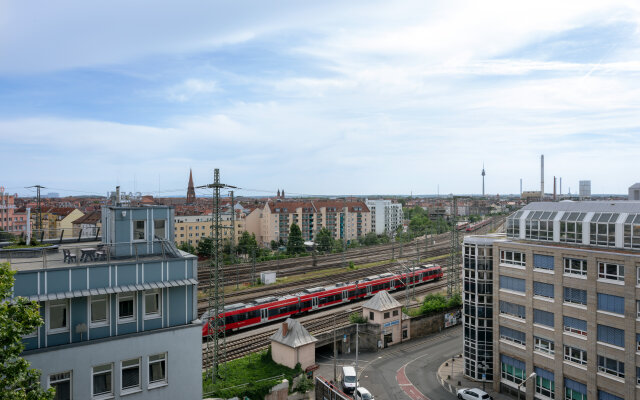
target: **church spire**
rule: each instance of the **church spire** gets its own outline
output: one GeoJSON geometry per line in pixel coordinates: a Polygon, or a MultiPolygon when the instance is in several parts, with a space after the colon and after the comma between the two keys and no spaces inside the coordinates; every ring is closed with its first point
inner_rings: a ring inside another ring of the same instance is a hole
{"type": "Polygon", "coordinates": [[[192,171],[190,168],[189,180],[187,194],[186,204],[191,204],[195,203],[195,192],[193,180],[192,175],[192,171]]]}

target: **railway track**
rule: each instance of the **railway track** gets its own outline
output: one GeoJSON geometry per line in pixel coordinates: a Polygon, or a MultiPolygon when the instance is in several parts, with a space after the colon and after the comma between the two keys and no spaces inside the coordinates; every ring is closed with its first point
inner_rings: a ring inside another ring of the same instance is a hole
{"type": "MultiPolygon", "coordinates": [[[[339,282],[347,282],[360,279],[372,275],[387,272],[391,269],[396,270],[399,266],[400,262],[392,262],[373,267],[352,271],[347,270],[343,272],[321,277],[315,277],[295,282],[269,286],[265,286],[243,289],[237,292],[225,294],[225,303],[229,304],[248,301],[261,297],[272,296],[280,296],[296,292],[314,286],[324,286],[329,278],[332,283],[339,282]]],[[[448,254],[450,242],[447,234],[443,234],[447,237],[431,245],[428,252],[420,252],[420,256],[428,259],[448,254]]],[[[375,255],[367,254],[366,259],[378,258],[382,260],[389,260],[394,250],[388,248],[383,249],[375,249],[375,255]]],[[[308,272],[310,266],[305,264],[299,265],[282,272],[289,276],[308,272]]],[[[412,262],[412,258],[418,255],[416,250],[415,243],[406,245],[406,247],[414,250],[404,252],[405,261],[412,262]]],[[[198,301],[198,314],[202,314],[209,306],[206,298],[198,301]]],[[[472,233],[481,234],[489,230],[491,226],[487,225],[472,233]]],[[[202,282],[199,288],[206,290],[208,285],[202,282]]],[[[314,268],[323,269],[328,267],[320,265],[314,268]]],[[[343,266],[340,260],[337,266],[343,266]]],[[[438,262],[445,267],[444,263],[438,262]]]]}
{"type": "MultiPolygon", "coordinates": [[[[340,282],[349,282],[362,279],[368,276],[389,272],[391,270],[399,270],[401,261],[397,261],[376,266],[357,270],[348,270],[328,276],[313,277],[299,281],[282,284],[275,286],[262,286],[231,293],[225,295],[225,303],[230,304],[240,302],[249,301],[260,297],[273,296],[280,296],[300,291],[301,289],[317,286],[324,286],[330,279],[333,283],[340,282]]],[[[443,244],[427,253],[430,258],[448,254],[449,250],[448,246],[443,244]]],[[[200,316],[208,307],[208,302],[205,298],[198,301],[198,312],[200,316]]]]}
{"type": "MultiPolygon", "coordinates": [[[[226,343],[226,357],[225,361],[230,361],[244,356],[248,354],[266,349],[270,343],[269,338],[278,330],[279,322],[274,322],[272,329],[267,329],[251,336],[239,337],[236,339],[234,334],[227,336],[226,343]]],[[[311,334],[316,336],[325,333],[350,325],[349,316],[352,313],[361,311],[363,306],[350,304],[354,305],[347,310],[338,308],[332,313],[320,316],[316,315],[308,315],[299,317],[300,322],[311,334]],[[335,326],[334,323],[334,314],[335,316],[335,326]]],[[[438,291],[446,287],[447,285],[446,281],[442,280],[434,283],[429,283],[415,287],[415,295],[420,295],[438,291]]],[[[207,351],[206,344],[203,344],[203,368],[208,368],[211,364],[207,351]]],[[[404,290],[393,292],[392,296],[402,302],[405,296],[404,290]]]]}
{"type": "MultiPolygon", "coordinates": [[[[316,263],[314,267],[312,257],[308,256],[281,260],[256,263],[255,271],[256,275],[263,271],[276,270],[279,277],[296,275],[315,270],[343,267],[345,262],[362,263],[377,262],[397,257],[404,258],[416,257],[420,252],[421,258],[438,246],[450,244],[448,232],[430,237],[435,243],[430,243],[425,247],[425,240],[422,236],[408,243],[391,243],[359,249],[349,250],[344,254],[344,262],[342,253],[321,255],[316,257],[316,263]]],[[[226,265],[222,268],[225,278],[225,285],[239,285],[252,282],[252,263],[239,263],[241,264],[226,265]]],[[[210,281],[209,261],[199,262],[198,277],[200,289],[206,289],[210,281]]],[[[499,225],[504,221],[504,217],[493,217],[493,224],[484,225],[472,234],[479,234],[486,233],[492,225],[499,225]]]]}

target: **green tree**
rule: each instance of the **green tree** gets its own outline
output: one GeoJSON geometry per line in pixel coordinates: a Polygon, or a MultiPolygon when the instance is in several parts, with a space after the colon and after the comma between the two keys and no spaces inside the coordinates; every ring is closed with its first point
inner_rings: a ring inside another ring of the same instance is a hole
{"type": "Polygon", "coordinates": [[[270,245],[271,249],[275,251],[276,250],[278,249],[279,245],[279,243],[277,241],[273,240],[271,240],[270,245]]]}
{"type": "Polygon", "coordinates": [[[367,233],[364,237],[363,244],[366,246],[370,246],[375,245],[379,243],[379,241],[378,237],[374,231],[367,233]]]}
{"type": "Polygon", "coordinates": [[[331,251],[333,241],[331,232],[325,227],[323,227],[316,236],[317,249],[322,252],[327,252],[331,251]]]}
{"type": "Polygon", "coordinates": [[[210,256],[212,252],[213,248],[213,238],[209,237],[204,237],[206,238],[201,238],[199,242],[196,250],[198,255],[203,257],[210,256]]]}
{"type": "Polygon", "coordinates": [[[304,243],[302,236],[302,232],[297,224],[293,223],[290,228],[288,240],[287,245],[287,254],[299,254],[305,252],[304,243]]]}
{"type": "Polygon", "coordinates": [[[178,249],[189,253],[195,255],[197,254],[196,249],[194,246],[187,242],[181,243],[183,244],[178,245],[178,249]]]}
{"type": "Polygon", "coordinates": [[[258,246],[255,234],[250,234],[246,231],[244,231],[241,236],[238,243],[237,251],[241,254],[249,254],[251,251],[251,249],[256,249],[258,246]]]}
{"type": "Polygon", "coordinates": [[[1,263],[0,268],[0,343],[0,390],[2,399],[21,400],[46,400],[53,399],[55,393],[54,389],[44,390],[40,385],[40,371],[29,368],[29,363],[20,356],[24,349],[21,337],[32,332],[43,323],[39,312],[37,303],[22,297],[11,299],[11,292],[14,282],[13,276],[15,272],[11,271],[8,263],[1,263]]]}

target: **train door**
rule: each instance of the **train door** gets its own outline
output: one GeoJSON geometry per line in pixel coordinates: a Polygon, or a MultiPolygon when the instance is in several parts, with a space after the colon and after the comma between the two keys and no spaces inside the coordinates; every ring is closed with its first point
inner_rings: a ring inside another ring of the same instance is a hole
{"type": "Polygon", "coordinates": [[[313,297],[312,300],[312,309],[315,310],[318,308],[318,297],[313,297]]]}
{"type": "Polygon", "coordinates": [[[266,322],[268,319],[268,309],[266,308],[260,310],[261,316],[261,320],[262,322],[266,322]]]}
{"type": "Polygon", "coordinates": [[[424,279],[425,273],[420,273],[419,278],[419,282],[422,282],[424,279]]]}
{"type": "Polygon", "coordinates": [[[368,285],[367,287],[366,285],[366,296],[370,296],[372,291],[372,285],[368,285]]]}
{"type": "Polygon", "coordinates": [[[342,300],[343,302],[347,302],[348,300],[348,291],[342,291],[342,300]]]}

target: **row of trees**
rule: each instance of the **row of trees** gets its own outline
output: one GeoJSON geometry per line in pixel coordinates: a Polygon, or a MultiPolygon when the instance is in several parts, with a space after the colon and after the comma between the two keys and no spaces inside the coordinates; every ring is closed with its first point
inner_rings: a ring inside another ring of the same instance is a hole
{"type": "MultiPolygon", "coordinates": [[[[229,240],[225,240],[222,247],[222,252],[225,262],[232,262],[234,256],[255,256],[258,261],[263,261],[271,259],[294,257],[308,252],[306,248],[300,227],[296,224],[292,224],[289,231],[288,239],[286,243],[281,239],[277,241],[273,240],[270,244],[270,249],[263,248],[258,245],[255,235],[247,232],[243,232],[234,250],[229,240]],[[284,248],[284,252],[279,251],[284,248]]],[[[328,229],[323,227],[316,235],[314,240],[315,250],[321,253],[333,253],[345,251],[345,243],[339,239],[334,239],[332,234],[328,229]]],[[[354,248],[389,243],[391,240],[389,235],[377,235],[374,231],[369,233],[347,244],[347,248],[354,248]]],[[[196,247],[188,243],[180,244],[178,248],[189,253],[203,257],[207,257],[212,253],[213,241],[212,237],[203,237],[196,247]]],[[[402,235],[402,227],[394,235],[402,235]]]]}

